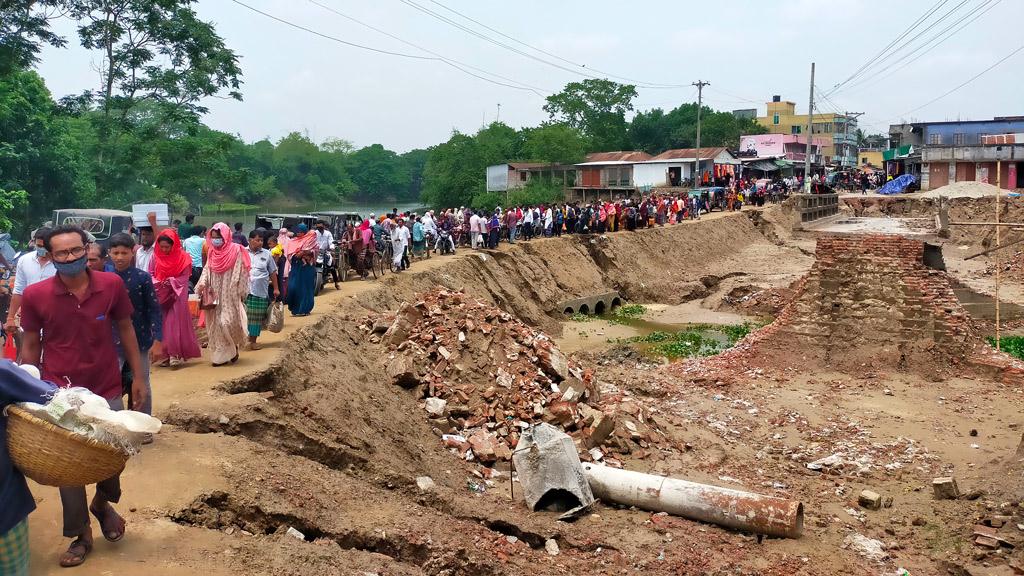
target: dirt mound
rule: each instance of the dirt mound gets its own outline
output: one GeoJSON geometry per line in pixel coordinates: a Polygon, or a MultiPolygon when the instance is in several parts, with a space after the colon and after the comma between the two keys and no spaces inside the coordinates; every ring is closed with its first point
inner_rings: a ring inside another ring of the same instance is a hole
{"type": "Polygon", "coordinates": [[[995,186],[987,183],[972,181],[966,181],[962,182],[957,182],[929,191],[920,193],[915,196],[923,198],[936,198],[940,197],[953,198],[978,198],[987,197],[994,198],[998,188],[995,186]]]}
{"type": "Polygon", "coordinates": [[[368,315],[361,327],[383,343],[387,352],[382,369],[397,386],[415,390],[434,432],[458,457],[488,465],[510,460],[522,430],[533,423],[544,421],[561,427],[574,438],[584,460],[603,459],[614,466],[622,464],[605,454],[628,454],[642,451],[656,441],[656,434],[645,421],[643,407],[621,407],[623,397],[605,388],[603,395],[591,369],[585,369],[568,360],[548,336],[494,306],[455,291],[439,289],[423,294],[415,303],[403,303],[394,315],[368,315]]]}

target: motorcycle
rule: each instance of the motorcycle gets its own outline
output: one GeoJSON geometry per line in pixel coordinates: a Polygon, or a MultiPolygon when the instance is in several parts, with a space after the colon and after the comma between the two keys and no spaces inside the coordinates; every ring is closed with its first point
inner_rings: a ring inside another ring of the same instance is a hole
{"type": "Polygon", "coordinates": [[[316,271],[315,294],[319,295],[323,288],[327,278],[328,274],[331,274],[337,289],[337,284],[339,276],[336,267],[334,252],[336,243],[331,250],[323,251],[317,253],[316,264],[316,271]]]}
{"type": "Polygon", "coordinates": [[[441,255],[454,254],[455,252],[455,246],[450,232],[442,229],[439,234],[435,248],[440,247],[439,251],[441,255]]]}

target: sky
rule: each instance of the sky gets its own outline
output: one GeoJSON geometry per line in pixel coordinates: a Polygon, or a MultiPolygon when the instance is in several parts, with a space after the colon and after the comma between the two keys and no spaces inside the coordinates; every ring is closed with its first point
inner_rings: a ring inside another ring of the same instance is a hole
{"type": "MultiPolygon", "coordinates": [[[[341,44],[261,15],[232,0],[200,0],[194,5],[201,18],[212,23],[241,60],[243,101],[207,98],[207,125],[252,141],[268,138],[274,142],[293,131],[303,132],[316,142],[342,137],[360,147],[378,143],[399,152],[445,142],[454,130],[471,133],[497,119],[514,127],[533,126],[547,120],[543,96],[559,91],[568,83],[607,73],[639,83],[636,109],[671,108],[697,99],[695,81],[711,82],[703,91],[704,103],[718,110],[757,108],[761,116],[773,94],[797,103],[797,113],[806,113],[811,61],[815,62],[818,93],[816,111],[864,112],[859,124],[866,133],[887,132],[888,124],[905,120],[936,121],[1023,114],[1024,50],[944,99],[928,102],[963,83],[1023,45],[1019,34],[997,34],[1003,23],[1024,22],[1024,0],[726,0],[718,2],[570,0],[498,2],[491,0],[238,0],[258,10],[330,37],[378,49],[430,58],[439,55],[478,75],[519,88],[498,85],[463,73],[442,61],[388,55],[341,44]],[[479,35],[459,29],[420,10],[418,6],[456,22],[479,35]],[[411,46],[337,14],[351,17],[416,46],[411,46]],[[530,57],[478,37],[491,38],[530,57]],[[980,13],[977,20],[952,33],[980,13]],[[907,30],[930,11],[915,29],[907,30]],[[463,14],[491,29],[462,18],[463,14]]],[[[57,21],[53,29],[69,37],[68,49],[46,48],[37,67],[55,98],[98,87],[100,55],[79,47],[73,21],[57,21]]]]}

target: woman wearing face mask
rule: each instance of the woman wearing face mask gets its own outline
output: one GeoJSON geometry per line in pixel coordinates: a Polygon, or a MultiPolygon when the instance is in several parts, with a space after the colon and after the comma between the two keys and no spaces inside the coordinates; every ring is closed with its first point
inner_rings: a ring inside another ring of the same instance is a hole
{"type": "Polygon", "coordinates": [[[244,303],[249,291],[250,256],[243,247],[233,242],[230,228],[224,223],[217,223],[207,233],[207,243],[209,250],[207,263],[196,286],[196,293],[217,303],[214,307],[206,310],[206,325],[213,366],[218,366],[237,361],[239,348],[248,341],[247,320],[244,303]]]}
{"type": "Polygon", "coordinates": [[[162,349],[164,356],[159,366],[177,366],[191,358],[201,357],[201,350],[196,336],[188,303],[189,279],[192,269],[192,259],[184,250],[175,229],[167,228],[160,232],[152,258],[153,281],[163,318],[162,330],[164,339],[162,349]]]}
{"type": "Polygon", "coordinates": [[[172,228],[161,230],[157,240],[157,248],[153,253],[153,282],[164,323],[163,360],[158,366],[177,366],[189,359],[203,356],[188,307],[188,277],[191,273],[191,257],[181,246],[177,231],[172,228]]]}

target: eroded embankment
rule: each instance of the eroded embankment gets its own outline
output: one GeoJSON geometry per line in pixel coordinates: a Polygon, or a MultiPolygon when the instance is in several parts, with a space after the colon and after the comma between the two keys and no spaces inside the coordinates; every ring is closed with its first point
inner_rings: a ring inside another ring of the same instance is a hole
{"type": "MultiPolygon", "coordinates": [[[[415,302],[417,295],[443,286],[498,305],[502,310],[550,333],[559,331],[560,301],[615,290],[628,300],[673,303],[700,297],[718,289],[722,278],[753,272],[760,261],[768,273],[756,277],[786,284],[791,278],[777,272],[782,258],[796,258],[800,269],[810,262],[801,252],[772,244],[745,214],[731,214],[679,226],[601,236],[548,239],[451,259],[436,268],[387,277],[380,285],[341,302],[317,323],[295,334],[269,369],[221,385],[222,396],[192,398],[171,409],[166,420],[190,432],[242,436],[261,448],[251,456],[232,455],[228,469],[236,492],[228,495],[198,495],[195,505],[174,515],[179,522],[224,528],[234,524],[267,534],[284,521],[300,527],[307,537],[333,539],[342,548],[382,553],[402,563],[423,566],[460,550],[455,562],[439,562],[453,573],[511,573],[530,567],[529,557],[544,539],[555,538],[563,547],[616,549],[583,526],[553,526],[546,520],[488,500],[420,494],[413,479],[425,475],[433,477],[441,494],[466,494],[466,476],[461,464],[445,449],[418,405],[420,395],[396,387],[386,373],[386,349],[359,326],[366,315],[392,312],[403,302],[415,302]],[[474,549],[480,538],[526,538],[526,555],[504,565],[490,551],[474,549]],[[269,482],[282,477],[280,486],[269,482]]],[[[577,570],[590,562],[581,557],[577,570]]]]}

